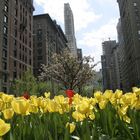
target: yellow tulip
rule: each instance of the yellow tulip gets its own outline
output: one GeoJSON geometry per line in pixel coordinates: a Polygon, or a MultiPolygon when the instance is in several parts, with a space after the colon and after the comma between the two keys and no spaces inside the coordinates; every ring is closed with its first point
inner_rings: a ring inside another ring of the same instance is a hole
{"type": "Polygon", "coordinates": [[[115,106],[116,104],[117,106],[117,100],[118,100],[115,96],[115,94],[113,94],[109,100],[111,104],[115,106]]]}
{"type": "Polygon", "coordinates": [[[132,89],[135,94],[136,92],[137,97],[139,95],[140,97],[140,88],[134,87],[132,89]]]}
{"type": "Polygon", "coordinates": [[[10,124],[6,123],[1,119],[0,120],[0,137],[6,134],[10,129],[10,124]]]}
{"type": "Polygon", "coordinates": [[[4,103],[2,99],[0,99],[0,111],[3,109],[4,103]]]}
{"type": "Polygon", "coordinates": [[[50,92],[46,92],[44,93],[45,97],[46,98],[50,98],[50,94],[52,94],[50,92]]]}
{"type": "Polygon", "coordinates": [[[17,114],[28,115],[29,113],[29,101],[24,99],[16,99],[14,100],[13,100],[11,104],[13,109],[17,114]]]}
{"type": "Polygon", "coordinates": [[[65,99],[63,95],[58,95],[60,96],[55,96],[54,99],[55,102],[59,104],[63,104],[65,99]]]}
{"type": "Polygon", "coordinates": [[[3,94],[2,93],[1,99],[5,102],[11,102],[13,100],[14,96],[13,95],[3,94]]]}
{"type": "Polygon", "coordinates": [[[101,93],[103,92],[98,91],[94,93],[94,98],[98,100],[99,102],[101,99],[103,94],[101,93]]]}
{"type": "Polygon", "coordinates": [[[76,127],[74,123],[69,123],[69,121],[66,125],[66,128],[69,128],[70,133],[74,132],[74,131],[76,127]]]}
{"type": "Polygon", "coordinates": [[[90,105],[89,105],[88,101],[82,101],[77,107],[77,111],[83,114],[86,114],[89,110],[90,105]]]}
{"type": "Polygon", "coordinates": [[[13,117],[14,113],[14,112],[12,108],[8,108],[8,109],[3,110],[3,114],[5,119],[11,119],[13,117]]]}
{"type": "Polygon", "coordinates": [[[128,106],[122,106],[124,107],[119,107],[118,112],[119,115],[122,116],[126,115],[128,108],[128,106]]]}
{"type": "Polygon", "coordinates": [[[90,119],[93,120],[95,119],[95,114],[92,112],[89,116],[90,119]]]}
{"type": "Polygon", "coordinates": [[[105,100],[101,100],[99,103],[99,105],[100,109],[104,109],[106,106],[108,102],[106,99],[105,100]]]}
{"type": "Polygon", "coordinates": [[[85,114],[81,114],[80,112],[76,111],[72,113],[72,117],[78,122],[78,121],[82,121],[86,118],[85,114]]]}
{"type": "Polygon", "coordinates": [[[47,106],[46,107],[49,112],[56,112],[60,111],[61,112],[59,107],[61,106],[58,106],[58,104],[52,100],[50,100],[47,104],[47,106]]]}
{"type": "Polygon", "coordinates": [[[73,102],[71,102],[75,105],[80,103],[79,102],[82,100],[82,96],[78,94],[75,94],[73,97],[73,102]]]}
{"type": "Polygon", "coordinates": [[[106,90],[103,95],[105,95],[103,96],[107,99],[110,99],[113,94],[112,90],[106,90]]]}
{"type": "Polygon", "coordinates": [[[89,99],[91,105],[94,106],[95,106],[98,101],[96,100],[98,99],[92,98],[89,99]]]}
{"type": "Polygon", "coordinates": [[[123,94],[122,90],[118,90],[118,88],[115,92],[115,97],[118,99],[120,99],[123,94]]]}
{"type": "Polygon", "coordinates": [[[128,105],[132,107],[132,109],[135,105],[137,100],[136,94],[134,93],[128,93],[126,94],[125,94],[121,97],[120,102],[120,104],[124,105],[128,105]]]}
{"type": "Polygon", "coordinates": [[[136,110],[140,110],[140,97],[136,102],[135,106],[134,106],[136,110]]]}
{"type": "Polygon", "coordinates": [[[36,97],[38,96],[30,96],[30,104],[32,104],[37,107],[38,105],[39,107],[39,98],[36,97]]]}
{"type": "Polygon", "coordinates": [[[38,107],[36,105],[32,104],[30,104],[29,108],[29,112],[34,113],[38,113],[38,107]]]}
{"type": "Polygon", "coordinates": [[[131,121],[131,120],[128,116],[124,115],[126,116],[123,116],[123,120],[128,123],[132,122],[131,121]]]}

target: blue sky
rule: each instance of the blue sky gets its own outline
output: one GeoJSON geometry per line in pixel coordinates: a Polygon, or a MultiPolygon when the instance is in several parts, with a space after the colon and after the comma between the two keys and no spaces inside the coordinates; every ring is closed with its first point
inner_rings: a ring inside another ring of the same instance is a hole
{"type": "MultiPolygon", "coordinates": [[[[73,12],[74,18],[75,30],[75,34],[77,41],[77,46],[78,48],[82,48],[83,52],[83,55],[89,55],[93,57],[94,57],[95,62],[101,61],[100,60],[102,52],[102,42],[108,40],[110,37],[112,41],[117,39],[117,34],[116,27],[118,22],[119,16],[119,10],[117,2],[117,0],[34,0],[34,5],[35,9],[34,14],[38,14],[49,13],[49,14],[53,20],[54,18],[57,22],[57,23],[61,25],[62,29],[64,29],[64,12],[63,14],[64,8],[64,3],[70,3],[71,8],[73,12]]],[[[100,69],[101,65],[99,64],[96,68],[96,70],[100,69]]]]}

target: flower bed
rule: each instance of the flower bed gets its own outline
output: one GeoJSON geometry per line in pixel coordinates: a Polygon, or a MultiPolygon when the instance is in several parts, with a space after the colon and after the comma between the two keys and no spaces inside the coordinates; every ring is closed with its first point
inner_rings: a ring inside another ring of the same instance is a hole
{"type": "Polygon", "coordinates": [[[99,91],[94,93],[94,96],[89,98],[87,97],[82,97],[81,95],[77,94],[71,96],[65,97],[61,95],[57,96],[50,100],[50,93],[45,93],[44,96],[39,97],[35,96],[30,96],[28,100],[24,97],[15,97],[12,95],[8,95],[1,92],[0,95],[0,137],[6,140],[42,140],[46,139],[51,140],[62,140],[77,139],[86,140],[95,139],[105,140],[103,139],[122,140],[139,140],[140,138],[140,89],[135,87],[132,93],[127,93],[123,94],[122,90],[116,90],[114,94],[111,90],[107,90],[103,93],[99,91]]]}

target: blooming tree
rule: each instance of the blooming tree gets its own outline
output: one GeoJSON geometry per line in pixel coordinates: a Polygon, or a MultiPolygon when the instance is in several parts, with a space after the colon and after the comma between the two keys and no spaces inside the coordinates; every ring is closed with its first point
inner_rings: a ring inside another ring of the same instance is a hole
{"type": "Polygon", "coordinates": [[[42,65],[41,69],[41,73],[39,77],[41,80],[54,79],[63,85],[64,85],[65,89],[73,89],[81,87],[89,80],[93,77],[94,73],[93,72],[93,68],[94,68],[96,64],[92,65],[93,61],[94,61],[92,57],[88,56],[84,57],[80,60],[79,60],[71,54],[68,50],[64,50],[61,54],[54,54],[52,58],[52,63],[49,65],[42,65]]]}

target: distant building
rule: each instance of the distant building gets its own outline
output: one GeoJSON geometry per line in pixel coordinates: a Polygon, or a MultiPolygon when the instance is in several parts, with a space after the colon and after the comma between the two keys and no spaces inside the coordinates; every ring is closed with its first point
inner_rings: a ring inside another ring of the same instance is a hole
{"type": "Polygon", "coordinates": [[[103,49],[103,55],[101,57],[102,68],[103,84],[103,90],[109,89],[116,90],[118,88],[120,88],[119,70],[118,53],[118,46],[115,40],[108,40],[110,41],[106,41],[102,43],[103,49]]]}
{"type": "Polygon", "coordinates": [[[82,60],[82,49],[79,49],[78,47],[77,52],[77,56],[78,60],[82,60]]]}
{"type": "Polygon", "coordinates": [[[72,54],[77,57],[77,48],[75,35],[74,22],[73,13],[70,7],[69,3],[65,3],[64,6],[64,20],[65,30],[65,34],[67,38],[68,42],[68,47],[69,47],[72,54]]]}
{"type": "Polygon", "coordinates": [[[93,87],[94,91],[101,90],[102,92],[102,69],[98,70],[100,71],[95,71],[93,79],[93,87]]]}
{"type": "Polygon", "coordinates": [[[39,75],[40,71],[39,72],[41,64],[50,65],[52,62],[52,57],[54,53],[59,53],[66,48],[67,48],[67,40],[61,28],[56,22],[57,21],[53,21],[49,15],[50,14],[43,14],[39,15],[35,15],[34,18],[34,75],[37,76],[39,75]]]}
{"type": "Polygon", "coordinates": [[[130,91],[133,86],[140,86],[140,0],[117,0],[118,2],[119,7],[120,11],[120,17],[121,29],[119,29],[118,28],[119,36],[119,45],[121,52],[120,50],[121,55],[120,53],[121,61],[120,59],[121,69],[121,84],[122,88],[126,90],[126,91],[130,91]],[[120,30],[121,30],[121,34],[120,35],[120,30]],[[123,40],[122,38],[123,35],[123,40]]]}
{"type": "Polygon", "coordinates": [[[9,92],[10,82],[15,79],[21,77],[22,73],[28,69],[28,68],[32,70],[33,66],[33,42],[32,35],[33,15],[34,8],[33,5],[33,0],[1,0],[0,9],[0,91],[9,92]]]}

